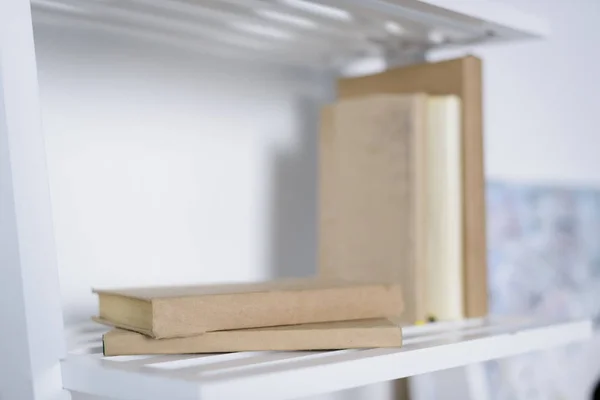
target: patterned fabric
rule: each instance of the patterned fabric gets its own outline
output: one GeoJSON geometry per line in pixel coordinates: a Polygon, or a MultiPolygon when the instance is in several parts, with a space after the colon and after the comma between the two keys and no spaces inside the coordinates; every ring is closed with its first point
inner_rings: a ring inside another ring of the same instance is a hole
{"type": "MultiPolygon", "coordinates": [[[[488,254],[490,313],[497,315],[513,315],[524,314],[551,317],[579,317],[590,316],[600,322],[600,191],[594,190],[526,186],[492,182],[487,187],[488,227],[488,254]]],[[[587,399],[589,382],[581,384],[581,374],[590,375],[588,367],[591,355],[599,352],[589,349],[590,344],[577,344],[550,351],[521,356],[486,364],[490,398],[496,400],[520,400],[587,399]]]]}

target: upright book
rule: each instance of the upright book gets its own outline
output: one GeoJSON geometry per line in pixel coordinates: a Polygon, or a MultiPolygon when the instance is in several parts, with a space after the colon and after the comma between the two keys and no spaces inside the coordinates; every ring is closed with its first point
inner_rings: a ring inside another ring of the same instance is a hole
{"type": "Polygon", "coordinates": [[[403,323],[411,323],[431,317],[447,320],[463,318],[461,186],[460,100],[455,96],[414,95],[376,95],[339,101],[323,110],[320,143],[320,273],[327,278],[342,278],[358,280],[379,279],[402,284],[405,298],[405,310],[402,316],[403,323]]]}
{"type": "Polygon", "coordinates": [[[426,228],[427,218],[426,202],[427,182],[426,160],[427,152],[426,117],[427,96],[418,95],[376,95],[343,100],[325,108],[322,113],[320,139],[320,242],[319,266],[321,275],[329,279],[342,278],[357,280],[378,279],[402,284],[405,301],[403,320],[412,323],[426,317],[425,269],[427,246],[426,228]]]}
{"type": "Polygon", "coordinates": [[[213,331],[337,321],[395,317],[401,314],[403,301],[400,285],[396,283],[350,282],[346,280],[297,279],[259,283],[144,288],[111,290],[96,290],[99,297],[99,322],[134,331],[156,338],[186,337],[213,331]]]}
{"type": "Polygon", "coordinates": [[[469,317],[480,317],[486,315],[488,310],[486,251],[485,203],[484,182],[482,102],[482,64],[480,59],[472,56],[435,63],[427,63],[391,69],[376,75],[340,80],[338,84],[339,99],[344,99],[382,93],[386,94],[426,93],[432,95],[455,95],[461,100],[462,178],[462,233],[464,268],[463,273],[464,301],[464,316],[469,317]]]}

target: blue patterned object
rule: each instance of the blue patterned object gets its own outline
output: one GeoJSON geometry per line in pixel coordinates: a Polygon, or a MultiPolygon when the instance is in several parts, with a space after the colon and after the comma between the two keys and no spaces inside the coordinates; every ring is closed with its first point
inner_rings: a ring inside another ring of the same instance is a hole
{"type": "MultiPolygon", "coordinates": [[[[520,314],[553,317],[591,317],[600,322],[600,190],[573,189],[520,185],[492,182],[487,187],[488,260],[490,305],[491,315],[520,314]]],[[[581,385],[574,384],[585,367],[587,356],[584,345],[574,345],[565,348],[488,363],[487,368],[491,399],[505,400],[522,399],[588,399],[581,385]]]]}

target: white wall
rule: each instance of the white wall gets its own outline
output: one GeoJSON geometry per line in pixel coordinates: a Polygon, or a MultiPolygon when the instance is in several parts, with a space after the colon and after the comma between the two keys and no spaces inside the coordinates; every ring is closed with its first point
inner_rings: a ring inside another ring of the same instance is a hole
{"type": "Polygon", "coordinates": [[[212,58],[116,40],[108,35],[62,31],[36,26],[42,102],[62,292],[67,323],[88,318],[94,311],[95,298],[90,294],[91,287],[202,282],[258,280],[275,275],[300,275],[315,272],[316,169],[315,153],[316,121],[316,113],[320,102],[332,93],[328,82],[306,72],[219,61],[212,58]]]}
{"type": "Polygon", "coordinates": [[[551,1],[531,0],[501,0],[522,9],[548,18],[551,23],[552,34],[547,41],[523,43],[510,46],[498,46],[477,51],[485,60],[485,102],[486,168],[489,177],[537,181],[541,180],[569,184],[600,185],[600,160],[597,153],[600,148],[600,134],[597,128],[600,116],[600,80],[597,76],[600,67],[600,2],[592,0],[551,1]]]}
{"type": "Polygon", "coordinates": [[[432,54],[431,61],[472,53],[484,59],[484,93],[486,174],[488,178],[521,181],[600,186],[597,150],[600,146],[600,136],[596,129],[600,104],[600,80],[596,78],[600,65],[600,2],[591,0],[553,1],[531,0],[495,0],[550,21],[552,33],[547,39],[526,41],[508,45],[479,46],[468,49],[432,54]]]}

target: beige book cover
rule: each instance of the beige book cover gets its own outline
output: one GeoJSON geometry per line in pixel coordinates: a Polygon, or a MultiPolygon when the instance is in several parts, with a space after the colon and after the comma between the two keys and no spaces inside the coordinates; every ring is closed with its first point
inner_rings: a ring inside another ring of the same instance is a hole
{"type": "Polygon", "coordinates": [[[211,331],[337,321],[394,317],[401,314],[403,307],[402,293],[399,284],[371,280],[358,283],[343,279],[292,279],[257,283],[248,283],[123,289],[111,290],[95,290],[99,297],[99,321],[118,327],[142,333],[155,338],[187,337],[211,331]]]}
{"type": "Polygon", "coordinates": [[[427,147],[426,117],[427,99],[426,95],[387,95],[383,94],[342,100],[324,109],[322,113],[320,137],[320,201],[319,270],[322,277],[361,280],[375,279],[401,284],[405,301],[402,321],[410,323],[426,318],[425,274],[427,245],[426,229],[427,175],[426,167],[427,147]]]}
{"type": "Polygon", "coordinates": [[[437,320],[454,320],[464,318],[463,278],[462,207],[461,118],[460,99],[455,96],[433,96],[428,99],[428,169],[428,253],[426,278],[427,284],[427,313],[437,320]]]}
{"type": "Polygon", "coordinates": [[[461,99],[461,120],[463,176],[462,194],[463,246],[464,269],[463,274],[464,300],[464,315],[468,318],[486,316],[488,309],[486,251],[485,205],[483,147],[482,90],[482,64],[480,59],[472,56],[435,63],[427,63],[390,69],[382,73],[358,78],[342,79],[338,82],[339,99],[345,100],[350,98],[378,94],[426,93],[430,95],[454,95],[461,99]]]}
{"type": "Polygon", "coordinates": [[[103,336],[104,355],[109,356],[128,355],[163,354],[211,353],[248,351],[275,351],[320,350],[390,347],[400,347],[402,343],[402,331],[398,325],[386,319],[371,319],[367,320],[349,321],[247,329],[213,332],[185,338],[154,339],[138,333],[117,329],[112,330],[103,336]]]}

